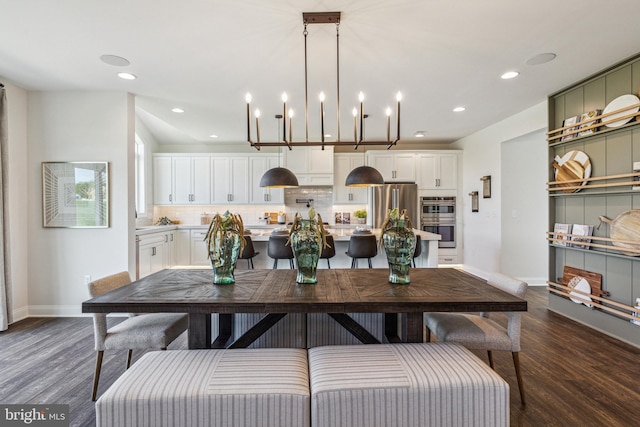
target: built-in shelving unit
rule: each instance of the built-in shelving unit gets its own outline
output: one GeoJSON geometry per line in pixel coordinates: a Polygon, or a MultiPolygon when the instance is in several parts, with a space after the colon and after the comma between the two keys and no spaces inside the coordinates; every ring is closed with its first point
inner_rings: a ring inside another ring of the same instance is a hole
{"type": "MultiPolygon", "coordinates": [[[[640,113],[634,111],[623,116],[630,122],[613,128],[605,125],[614,122],[612,116],[623,112],[617,111],[598,115],[583,121],[564,126],[564,120],[591,111],[603,111],[610,102],[621,95],[638,93],[640,89],[640,54],[549,97],[549,178],[547,185],[549,196],[549,230],[545,238],[549,241],[549,309],[633,344],[640,346],[640,328],[631,323],[634,299],[640,296],[640,249],[626,249],[615,245],[623,242],[610,239],[610,225],[600,221],[599,216],[614,218],[624,212],[640,208],[640,191],[634,189],[639,183],[640,173],[633,170],[633,162],[640,162],[640,113]],[[581,179],[557,181],[553,160],[575,150],[585,153],[590,160],[591,176],[581,179]],[[568,286],[562,276],[566,266],[601,275],[603,295],[585,294],[568,286]],[[590,243],[580,245],[570,239],[575,235],[553,233],[555,223],[592,225],[595,232],[590,243]],[[581,304],[580,297],[584,298],[589,305],[581,304]],[[586,130],[591,132],[587,136],[579,133],[586,130]],[[600,123],[592,123],[599,119],[600,123]]],[[[640,247],[640,241],[628,241],[627,243],[640,247]]]]}

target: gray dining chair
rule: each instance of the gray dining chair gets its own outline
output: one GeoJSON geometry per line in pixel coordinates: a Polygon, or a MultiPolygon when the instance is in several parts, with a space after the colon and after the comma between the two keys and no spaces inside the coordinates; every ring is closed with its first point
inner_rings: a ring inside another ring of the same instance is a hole
{"type": "Polygon", "coordinates": [[[357,268],[357,263],[358,259],[366,258],[368,262],[368,267],[372,269],[372,263],[371,259],[377,255],[377,243],[375,235],[371,234],[366,234],[358,235],[354,234],[350,238],[347,251],[344,253],[352,258],[351,268],[357,268]]]}
{"type": "MultiPolygon", "coordinates": [[[[106,313],[93,313],[95,348],[97,352],[96,363],[92,395],[92,401],[96,400],[97,391],[104,352],[106,350],[128,350],[127,356],[126,369],[130,368],[133,349],[159,349],[166,350],[167,346],[187,329],[188,323],[188,318],[186,314],[178,313],[151,313],[132,316],[108,329],[106,313]]],[[[92,298],[96,297],[131,283],[129,272],[120,272],[88,283],[89,292],[92,298]]]]}
{"type": "MultiPolygon", "coordinates": [[[[425,313],[423,317],[427,330],[427,341],[430,341],[431,331],[441,342],[454,342],[462,345],[470,349],[483,350],[487,351],[490,368],[494,368],[492,351],[511,351],[522,404],[525,405],[525,395],[519,361],[521,326],[521,312],[505,312],[507,319],[506,327],[490,318],[488,313],[471,314],[463,313],[425,313]]],[[[490,285],[523,299],[525,298],[528,284],[515,278],[499,273],[492,273],[487,281],[490,285]]]]}

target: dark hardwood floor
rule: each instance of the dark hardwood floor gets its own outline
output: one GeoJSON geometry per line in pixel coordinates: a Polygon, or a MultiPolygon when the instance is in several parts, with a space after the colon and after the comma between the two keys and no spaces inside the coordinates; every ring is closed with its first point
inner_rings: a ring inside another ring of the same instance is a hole
{"type": "MultiPolygon", "coordinates": [[[[529,309],[523,320],[523,351],[520,358],[527,397],[527,407],[521,407],[511,354],[496,352],[494,356],[496,370],[509,382],[511,390],[511,426],[546,426],[579,427],[602,426],[614,427],[634,425],[640,410],[640,349],[614,339],[547,310],[547,290],[542,287],[533,287],[528,292],[529,309]]],[[[70,405],[71,426],[95,426],[94,404],[90,399],[95,357],[91,318],[31,318],[11,325],[8,331],[0,332],[0,403],[64,403],[70,405]]],[[[105,352],[99,395],[103,393],[124,370],[126,352],[105,352]]],[[[168,347],[174,349],[187,347],[186,333],[168,347]]],[[[143,352],[134,352],[134,361],[141,356],[143,352]]],[[[487,354],[477,353],[485,361],[487,354]]],[[[108,319],[114,323],[119,319],[108,319]]]]}

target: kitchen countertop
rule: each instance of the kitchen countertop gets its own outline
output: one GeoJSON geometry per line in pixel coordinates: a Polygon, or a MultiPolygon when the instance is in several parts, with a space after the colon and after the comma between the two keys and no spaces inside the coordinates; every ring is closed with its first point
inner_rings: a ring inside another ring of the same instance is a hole
{"type": "MultiPolygon", "coordinates": [[[[178,229],[189,229],[204,230],[208,229],[208,225],[190,225],[174,224],[176,225],[156,226],[145,226],[136,228],[136,235],[142,235],[178,229]]],[[[289,228],[283,225],[273,224],[271,225],[248,225],[244,227],[251,232],[251,236],[254,241],[267,241],[273,230],[280,228],[289,228]]],[[[348,241],[355,231],[357,226],[353,226],[346,228],[343,224],[337,228],[330,226],[326,227],[327,231],[333,236],[335,241],[348,241]]],[[[423,231],[417,229],[413,229],[414,233],[420,236],[422,240],[432,241],[433,240],[442,240],[440,235],[423,231]]],[[[380,229],[371,229],[378,239],[380,234],[380,229]]]]}

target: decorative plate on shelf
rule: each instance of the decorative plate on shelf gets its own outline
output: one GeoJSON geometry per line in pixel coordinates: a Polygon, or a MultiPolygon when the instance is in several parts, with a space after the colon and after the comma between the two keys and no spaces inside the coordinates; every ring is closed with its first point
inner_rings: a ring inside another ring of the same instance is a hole
{"type": "MultiPolygon", "coordinates": [[[[576,182],[569,182],[562,184],[558,184],[558,187],[568,187],[585,186],[587,182],[586,178],[591,177],[591,165],[590,160],[587,154],[581,151],[573,150],[568,152],[562,157],[556,156],[555,160],[553,165],[555,169],[555,177],[556,181],[568,181],[582,179],[584,180],[580,183],[576,182]]],[[[579,188],[573,189],[568,188],[562,192],[571,193],[579,191],[579,188]]]]}
{"type": "Polygon", "coordinates": [[[640,108],[637,104],[640,103],[638,96],[631,94],[626,94],[616,98],[607,105],[603,111],[603,116],[617,110],[624,110],[603,118],[605,126],[614,128],[615,127],[619,127],[631,121],[634,117],[629,117],[615,121],[616,118],[626,116],[638,112],[640,108]],[[634,105],[636,107],[628,108],[634,105]]]}
{"type": "Polygon", "coordinates": [[[569,294],[570,299],[575,303],[582,304],[586,305],[587,307],[591,307],[592,305],[584,301],[592,302],[592,300],[590,296],[591,292],[591,287],[588,281],[584,277],[578,276],[574,276],[570,281],[567,286],[573,289],[569,294]],[[585,295],[576,291],[584,292],[589,295],[585,295]]]}

